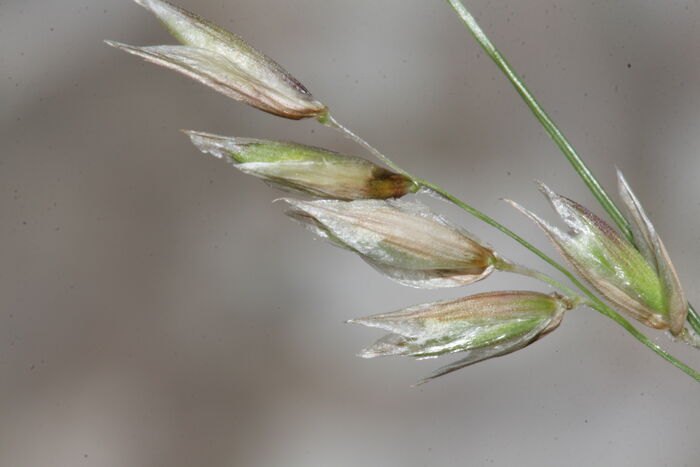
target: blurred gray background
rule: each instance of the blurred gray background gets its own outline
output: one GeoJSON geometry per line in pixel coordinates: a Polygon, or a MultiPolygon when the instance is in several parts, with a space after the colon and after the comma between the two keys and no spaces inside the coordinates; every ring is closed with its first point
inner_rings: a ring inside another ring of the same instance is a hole
{"type": "MultiPolygon", "coordinates": [[[[358,147],[317,123],[282,120],[232,101],[185,78],[103,45],[104,38],[140,45],[175,43],[149,13],[128,0],[1,0],[0,9],[0,465],[5,466],[530,466],[697,466],[700,462],[700,385],[636,342],[610,321],[587,309],[571,311],[558,331],[521,352],[472,367],[416,389],[409,386],[448,360],[358,359],[354,354],[382,334],[342,321],[432,300],[501,288],[547,289],[534,282],[503,274],[465,289],[429,292],[406,289],[382,277],[356,257],[322,243],[283,216],[283,205],[270,203],[281,194],[194,149],[177,129],[193,129],[228,135],[286,139],[362,154],[358,147]]],[[[182,0],[178,3],[238,33],[284,65],[345,123],[412,172],[438,182],[554,254],[538,231],[498,199],[510,196],[550,219],[554,218],[532,182],[537,179],[599,211],[594,201],[504,78],[481,52],[444,1],[182,0]]],[[[471,1],[467,3],[606,186],[614,191],[614,166],[622,168],[664,237],[692,301],[700,303],[697,280],[700,275],[700,157],[700,5],[698,1],[471,1]]],[[[509,256],[538,267],[543,265],[508,240],[446,204],[430,199],[426,201],[509,256]]],[[[697,369],[700,353],[650,330],[657,341],[697,369]]]]}

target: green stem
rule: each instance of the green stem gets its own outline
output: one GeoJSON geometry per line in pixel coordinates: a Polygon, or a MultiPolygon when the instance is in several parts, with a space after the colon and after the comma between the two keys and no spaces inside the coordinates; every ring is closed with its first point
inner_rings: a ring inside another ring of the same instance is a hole
{"type": "MultiPolygon", "coordinates": [[[[519,243],[565,275],[577,288],[587,296],[585,303],[593,309],[610,318],[620,325],[639,341],[663,358],[700,383],[700,373],[699,373],[664,350],[639,331],[630,323],[614,310],[605,304],[566,269],[534,246],[504,226],[480,211],[468,205],[440,187],[424,180],[414,178],[414,181],[436,193],[481,220],[501,231],[519,243]]],[[[567,288],[544,274],[532,271],[538,275],[528,273],[531,277],[535,277],[557,287],[565,287],[560,289],[566,293],[567,288]]],[[[523,268],[517,272],[524,273],[527,268],[523,268]]],[[[572,298],[578,297],[574,292],[572,298]]]]}
{"type": "MultiPolygon", "coordinates": [[[[331,124],[319,118],[320,123],[340,131],[366,148],[390,167],[412,179],[414,183],[439,195],[462,209],[473,216],[495,228],[510,237],[562,273],[586,296],[585,303],[592,308],[617,322],[634,337],[653,351],[700,383],[700,374],[662,349],[640,332],[619,314],[604,303],[587,288],[569,271],[546,254],[506,227],[484,213],[462,201],[441,187],[428,181],[412,176],[367,142],[333,119],[331,124]]],[[[561,291],[572,291],[556,281],[541,273],[537,273],[537,278],[557,287],[562,287],[561,291]]],[[[578,294],[571,293],[572,298],[577,301],[578,294]]],[[[523,273],[527,269],[523,267],[519,272],[523,273]]],[[[532,278],[536,276],[529,273],[532,278]]]]}
{"type": "Polygon", "coordinates": [[[656,353],[662,358],[669,362],[684,372],[700,383],[700,373],[690,367],[664,350],[642,333],[636,329],[633,325],[619,314],[599,300],[585,304],[616,322],[639,341],[656,353]]]}
{"type": "Polygon", "coordinates": [[[413,176],[395,163],[363,139],[340,123],[328,114],[323,118],[318,118],[319,122],[342,133],[368,150],[379,159],[398,172],[408,177],[417,185],[431,191],[459,207],[471,215],[488,224],[505,234],[539,257],[563,274],[578,288],[584,292],[591,300],[596,298],[571,272],[534,246],[511,230],[484,213],[459,199],[440,186],[426,180],[413,176]]]}
{"type": "Polygon", "coordinates": [[[563,274],[578,288],[590,298],[595,298],[595,295],[586,288],[570,271],[523,238],[489,216],[459,199],[441,187],[426,180],[418,178],[413,178],[413,180],[422,186],[439,195],[448,201],[454,204],[473,216],[497,229],[517,242],[563,274]]]}
{"type": "Polygon", "coordinates": [[[543,282],[559,290],[565,294],[569,300],[572,308],[581,302],[586,300],[576,292],[548,275],[541,272],[519,264],[513,263],[505,259],[499,258],[494,265],[497,270],[527,276],[543,282]]]}
{"type": "Polygon", "coordinates": [[[493,44],[472,16],[459,0],[447,0],[450,5],[467,27],[476,40],[506,76],[538,120],[555,143],[560,149],[594,195],[628,239],[632,240],[632,236],[628,222],[569,142],[528,89],[505,58],[493,44]]]}
{"type": "MultiPolygon", "coordinates": [[[[457,14],[486,53],[506,76],[537,119],[542,125],[551,138],[560,149],[595,197],[629,241],[634,244],[633,238],[628,222],[578,154],[572,145],[534,97],[509,63],[492,42],[460,0],[446,0],[457,14]]],[[[689,303],[688,321],[696,333],[700,334],[700,315],[689,303]]]]}
{"type": "Polygon", "coordinates": [[[326,112],[325,114],[317,118],[317,121],[331,128],[341,132],[346,137],[352,140],[362,146],[380,160],[395,171],[404,175],[411,179],[414,178],[373,146],[336,120],[330,113],[326,112]]]}

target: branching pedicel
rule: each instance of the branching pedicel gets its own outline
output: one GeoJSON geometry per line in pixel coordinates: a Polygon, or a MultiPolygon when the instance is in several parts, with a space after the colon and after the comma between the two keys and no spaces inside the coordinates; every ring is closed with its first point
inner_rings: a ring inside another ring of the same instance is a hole
{"type": "Polygon", "coordinates": [[[389,166],[391,171],[362,158],[294,143],[219,136],[190,130],[185,132],[200,150],[231,162],[238,169],[280,188],[320,199],[313,201],[284,199],[290,207],[287,214],[330,243],[357,254],[378,271],[404,285],[420,288],[460,287],[486,278],[496,270],[531,276],[557,289],[559,293],[546,294],[529,291],[505,291],[479,294],[452,301],[435,302],[349,321],[391,332],[359,354],[363,357],[402,355],[425,358],[459,351],[464,357],[445,366],[421,383],[480,361],[522,349],[557,328],[567,310],[586,305],[613,319],[649,348],[700,382],[700,374],[660,348],[619,314],[616,309],[649,327],[668,330],[671,335],[697,346],[700,321],[688,302],[663,243],[622,174],[618,172],[619,194],[628,217],[624,216],[466,9],[458,0],[447,0],[490,57],[500,67],[621,231],[622,235],[589,210],[541,185],[541,189],[569,229],[563,233],[513,201],[507,201],[540,226],[576,273],[616,308],[608,306],[575,277],[572,273],[506,227],[432,183],[411,175],[334,119],[327,108],[283,68],[233,34],[185,10],[161,0],[135,0],[152,12],[183,45],[139,47],[107,41],[110,45],[182,73],[227,96],[277,116],[293,119],[312,118],[347,135],[389,166]],[[541,272],[508,261],[490,247],[417,202],[396,199],[422,190],[433,192],[511,237],[570,279],[576,291],[541,272]]]}

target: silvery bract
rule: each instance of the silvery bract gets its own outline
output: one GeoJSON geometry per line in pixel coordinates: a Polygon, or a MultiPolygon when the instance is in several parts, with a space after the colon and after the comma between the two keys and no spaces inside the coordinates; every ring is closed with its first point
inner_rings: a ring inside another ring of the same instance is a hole
{"type": "Polygon", "coordinates": [[[569,301],[556,294],[548,295],[536,292],[518,291],[506,291],[474,295],[460,299],[419,305],[396,311],[348,321],[349,322],[382,329],[391,332],[360,353],[361,358],[397,355],[426,358],[454,352],[468,352],[466,357],[441,368],[424,382],[486,359],[507,354],[522,348],[549,333],[559,325],[565,310],[571,308],[569,301]]]}
{"type": "Polygon", "coordinates": [[[161,0],[134,0],[155,14],[174,37],[185,45],[179,46],[164,45],[160,46],[138,47],[110,41],[105,41],[110,45],[186,75],[234,99],[278,116],[294,119],[322,116],[326,114],[326,106],[314,98],[305,87],[274,61],[256,50],[240,38],[218,26],[192,13],[161,0]]]}
{"type": "Polygon", "coordinates": [[[682,330],[687,312],[687,302],[676,273],[661,241],[638,201],[621,175],[618,171],[618,177],[621,196],[629,214],[631,227],[638,250],[609,225],[584,207],[569,199],[558,195],[542,184],[541,189],[568,227],[568,231],[564,232],[552,226],[516,203],[508,201],[514,206],[529,217],[541,228],[578,273],[608,300],[633,317],[648,326],[661,329],[669,329],[675,336],[682,330]]]}
{"type": "Polygon", "coordinates": [[[292,190],[316,197],[346,200],[397,198],[415,190],[413,183],[408,177],[390,171],[360,157],[345,155],[319,148],[293,143],[245,138],[224,137],[200,132],[186,131],[186,133],[200,150],[231,162],[235,167],[244,172],[261,178],[268,183],[288,191],[292,190]]]}
{"type": "Polygon", "coordinates": [[[421,204],[396,200],[392,201],[367,200],[349,201],[322,200],[307,202],[291,199],[284,199],[291,207],[287,214],[301,222],[315,233],[337,245],[359,254],[368,263],[387,276],[405,285],[420,288],[434,288],[462,286],[483,279],[493,271],[497,256],[491,249],[474,239],[471,235],[452,225],[421,204]]]}

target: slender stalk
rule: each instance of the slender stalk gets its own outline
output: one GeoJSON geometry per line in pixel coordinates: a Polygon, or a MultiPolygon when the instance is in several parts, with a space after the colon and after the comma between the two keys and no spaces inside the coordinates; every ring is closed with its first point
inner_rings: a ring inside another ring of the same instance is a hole
{"type": "Polygon", "coordinates": [[[465,211],[473,216],[497,229],[517,242],[540,258],[563,274],[578,288],[590,298],[595,298],[595,295],[586,288],[570,271],[523,238],[486,214],[471,206],[456,197],[441,187],[426,180],[415,178],[413,179],[422,186],[439,195],[443,198],[461,208],[465,211]]]}
{"type": "Polygon", "coordinates": [[[447,0],[450,5],[467,27],[476,40],[506,76],[538,120],[555,143],[561,150],[596,198],[608,213],[619,228],[631,242],[632,236],[628,222],[607,193],[597,180],[561,131],[544,110],[525,85],[505,58],[493,44],[474,18],[459,0],[447,0]]]}
{"type": "Polygon", "coordinates": [[[498,259],[494,265],[497,270],[527,276],[543,282],[564,293],[569,301],[572,308],[586,299],[580,296],[579,294],[550,276],[541,272],[516,263],[513,263],[504,259],[498,259]]]}
{"type": "Polygon", "coordinates": [[[328,115],[327,118],[319,119],[319,122],[332,128],[342,133],[367,149],[379,159],[398,172],[403,174],[412,179],[415,184],[429,190],[454,204],[473,216],[497,229],[520,244],[566,276],[575,286],[581,290],[591,299],[596,298],[570,271],[558,263],[536,247],[517,234],[486,214],[459,199],[443,188],[429,181],[413,176],[395,163],[363,139],[328,115]]]}
{"type": "MultiPolygon", "coordinates": [[[[446,0],[457,14],[486,53],[506,76],[529,108],[551,138],[560,149],[587,186],[621,231],[633,245],[634,241],[628,222],[578,154],[572,145],[530,92],[513,68],[492,42],[460,0],[446,0]]],[[[700,316],[690,303],[687,320],[696,333],[700,334],[700,316]]]]}
{"type": "Polygon", "coordinates": [[[700,383],[700,373],[690,367],[664,350],[642,333],[636,329],[633,325],[619,314],[599,300],[595,302],[586,302],[587,305],[616,322],[639,341],[656,353],[662,358],[669,362],[684,372],[700,383]]]}
{"type": "MultiPolygon", "coordinates": [[[[664,350],[635,328],[632,324],[603,302],[596,296],[565,268],[541,251],[504,226],[480,211],[468,205],[440,187],[424,180],[413,179],[420,184],[439,194],[444,198],[476,217],[501,231],[519,243],[564,274],[577,288],[586,295],[585,303],[593,309],[608,317],[620,325],[639,341],[663,358],[700,383],[700,373],[699,373],[664,350]]],[[[520,267],[512,271],[536,278],[556,287],[568,294],[573,292],[558,282],[539,272],[520,267]]],[[[570,296],[575,299],[578,295],[574,293],[570,296]]]]}
{"type": "MultiPolygon", "coordinates": [[[[585,304],[616,322],[639,341],[663,358],[700,383],[700,374],[696,371],[664,350],[639,331],[628,321],[610,307],[604,303],[562,266],[541,251],[501,224],[455,197],[440,187],[420,179],[413,179],[423,186],[430,189],[476,217],[501,231],[512,238],[561,272],[586,295],[585,304]]],[[[538,279],[558,288],[575,300],[580,296],[559,282],[544,274],[522,266],[511,264],[510,271],[538,279]]]]}
{"type": "Polygon", "coordinates": [[[392,161],[373,146],[336,120],[331,114],[325,112],[325,114],[317,118],[319,122],[342,133],[346,137],[352,140],[362,146],[385,164],[397,172],[407,176],[407,177],[412,178],[406,171],[392,161]]]}
{"type": "MultiPolygon", "coordinates": [[[[572,309],[582,303],[597,311],[613,320],[620,325],[642,343],[660,356],[674,365],[696,380],[700,382],[700,373],[691,368],[665,351],[646,336],[635,328],[632,324],[611,308],[598,299],[586,298],[581,297],[580,295],[546,274],[519,264],[513,263],[506,260],[499,260],[496,265],[497,270],[528,276],[546,283],[558,289],[566,294],[566,299],[572,309]]],[[[692,341],[690,345],[696,345],[692,341]]]]}
{"type": "MultiPolygon", "coordinates": [[[[333,119],[329,122],[319,118],[319,122],[337,130],[366,148],[390,167],[412,179],[415,184],[436,193],[446,200],[454,204],[473,216],[497,229],[517,242],[562,273],[586,296],[584,303],[599,312],[610,318],[620,325],[639,341],[663,358],[696,380],[700,383],[700,374],[662,349],[638,330],[618,313],[603,302],[577,279],[572,273],[533,245],[491,217],[464,202],[440,186],[411,175],[363,139],[333,119]]],[[[513,267],[511,272],[516,272],[536,278],[558,288],[568,294],[575,300],[580,300],[579,296],[564,285],[544,274],[524,267],[517,268],[513,267]]]]}

